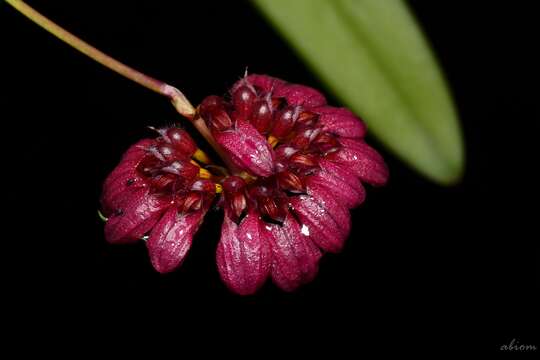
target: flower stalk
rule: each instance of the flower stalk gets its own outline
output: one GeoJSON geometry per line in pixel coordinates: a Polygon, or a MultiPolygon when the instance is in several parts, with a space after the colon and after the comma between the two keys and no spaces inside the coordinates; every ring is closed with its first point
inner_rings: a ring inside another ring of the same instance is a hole
{"type": "Polygon", "coordinates": [[[349,110],[328,105],[325,96],[315,89],[265,75],[247,74],[233,85],[226,97],[207,96],[196,109],[178,89],[124,65],[61,28],[21,1],[5,0],[19,11],[62,40],[108,68],[137,83],[170,99],[177,112],[189,119],[225,162],[226,167],[216,166],[198,146],[187,130],[176,126],[161,128],[148,127],[159,135],[154,138],[145,138],[132,145],[124,154],[119,164],[104,181],[99,216],[104,222],[105,239],[110,243],[123,244],[144,240],[153,266],[160,273],[172,272],[182,264],[208,211],[213,208],[222,208],[224,215],[220,239],[216,251],[216,263],[222,280],[231,291],[243,295],[254,294],[269,278],[284,291],[291,291],[313,280],[317,273],[319,260],[325,252],[336,253],[341,251],[352,224],[349,210],[360,205],[365,199],[364,183],[376,186],[384,185],[388,178],[388,170],[382,157],[363,140],[367,130],[362,121],[349,110]]]}
{"type": "Polygon", "coordinates": [[[35,23],[72,47],[111,70],[157,93],[169,98],[178,113],[191,121],[194,126],[197,130],[214,149],[228,166],[231,162],[221,148],[215,141],[205,123],[203,119],[198,115],[196,110],[190,102],[180,90],[162,81],[149,76],[124,64],[103,52],[76,36],[61,27],[41,14],[23,1],[19,0],[4,0],[10,5],[35,23]]]}
{"type": "Polygon", "coordinates": [[[7,0],[5,1],[21,13],[41,27],[69,45],[101,64],[127,78],[153,91],[168,97],[178,103],[178,109],[182,110],[181,114],[187,117],[193,116],[194,108],[181,93],[169,85],[142,73],[118,61],[62,28],[32,8],[23,1],[17,0],[7,0]]]}
{"type": "Polygon", "coordinates": [[[202,116],[212,136],[238,170],[227,169],[211,164],[202,166],[195,157],[197,146],[186,131],[175,127],[155,129],[160,136],[154,139],[143,139],[129,148],[118,165],[105,180],[101,199],[106,239],[112,243],[130,243],[145,239],[152,265],[160,273],[172,272],[181,265],[206,214],[211,208],[222,209],[224,214],[220,240],[216,249],[216,263],[222,280],[231,291],[243,295],[254,294],[269,278],[284,291],[292,291],[315,278],[320,258],[326,253],[341,252],[352,225],[349,210],[362,204],[365,198],[364,183],[376,186],[384,185],[388,178],[388,170],[382,157],[363,140],[367,129],[360,119],[347,109],[328,105],[324,95],[312,88],[263,75],[250,74],[234,84],[226,97],[208,96],[198,106],[195,117],[202,116]]]}

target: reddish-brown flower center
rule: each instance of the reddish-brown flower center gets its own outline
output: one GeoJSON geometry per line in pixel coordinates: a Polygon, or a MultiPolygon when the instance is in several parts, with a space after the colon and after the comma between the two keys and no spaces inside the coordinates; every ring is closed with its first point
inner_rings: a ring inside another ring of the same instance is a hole
{"type": "MultiPolygon", "coordinates": [[[[304,194],[306,190],[306,177],[312,174],[318,167],[319,159],[329,153],[340,149],[340,144],[335,135],[324,131],[319,121],[319,115],[309,107],[289,103],[285,97],[275,95],[273,89],[267,91],[244,80],[231,91],[230,102],[219,96],[210,96],[204,99],[199,108],[200,115],[204,118],[208,126],[217,137],[221,134],[234,133],[241,123],[249,123],[272,144],[274,155],[273,172],[268,176],[259,176],[247,166],[244,170],[249,174],[247,182],[237,176],[227,178],[223,183],[225,198],[225,208],[230,210],[228,215],[238,222],[245,216],[247,207],[255,207],[266,220],[274,222],[283,222],[288,211],[289,197],[304,194]]],[[[246,154],[247,159],[257,162],[257,153],[246,154]]],[[[228,154],[233,157],[242,155],[228,154]]],[[[242,141],[242,137],[238,136],[238,141],[242,141]]]]}
{"type": "Polygon", "coordinates": [[[136,170],[152,193],[168,199],[177,207],[180,212],[187,212],[200,210],[204,202],[211,200],[215,192],[215,185],[210,181],[206,179],[200,167],[191,157],[197,149],[196,145],[186,131],[180,128],[174,127],[156,130],[160,135],[152,145],[144,148],[146,155],[139,163],[136,170]]]}

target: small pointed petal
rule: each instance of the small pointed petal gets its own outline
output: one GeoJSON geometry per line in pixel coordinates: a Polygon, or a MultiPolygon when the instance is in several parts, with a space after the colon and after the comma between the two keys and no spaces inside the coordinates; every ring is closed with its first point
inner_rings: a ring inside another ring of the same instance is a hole
{"type": "Polygon", "coordinates": [[[314,107],[321,106],[326,104],[326,100],[324,96],[318,91],[310,87],[302,85],[296,84],[287,84],[276,89],[272,94],[277,97],[284,97],[289,105],[295,105],[307,107],[314,107]]]}
{"type": "Polygon", "coordinates": [[[266,227],[270,234],[269,238],[271,242],[272,254],[273,259],[271,273],[273,282],[279,287],[286,291],[293,291],[299,286],[313,280],[318,271],[318,262],[322,254],[309,237],[309,233],[307,227],[302,228],[290,214],[286,217],[282,226],[274,224],[267,225],[266,227]]]}
{"type": "Polygon", "coordinates": [[[354,208],[360,205],[365,199],[366,193],[363,185],[357,177],[341,166],[330,161],[322,159],[319,164],[321,170],[316,174],[310,177],[308,181],[314,181],[323,186],[326,186],[328,190],[332,192],[338,201],[339,201],[349,208],[354,208]]]}
{"type": "Polygon", "coordinates": [[[193,237],[202,222],[205,212],[201,210],[185,214],[179,214],[177,208],[171,207],[153,228],[146,243],[152,265],[158,272],[163,273],[171,272],[180,266],[191,246],[193,237]]]}
{"type": "Polygon", "coordinates": [[[341,138],[340,141],[342,148],[338,151],[329,154],[326,158],[331,161],[335,162],[344,166],[357,176],[363,181],[375,186],[382,186],[387,182],[389,174],[388,169],[381,155],[375,150],[364,142],[341,138]]]}
{"type": "Polygon", "coordinates": [[[339,136],[350,138],[363,138],[366,133],[366,127],[362,120],[349,110],[345,108],[339,108],[328,106],[322,106],[312,110],[319,115],[319,124],[323,124],[323,130],[339,136]]]}
{"type": "Polygon", "coordinates": [[[236,128],[229,131],[219,132],[215,132],[214,136],[216,141],[230,156],[234,164],[242,169],[258,176],[266,177],[272,175],[274,168],[274,156],[273,151],[266,140],[251,124],[238,120],[236,128]]]}
{"type": "Polygon", "coordinates": [[[109,217],[105,225],[105,237],[108,242],[113,243],[126,243],[138,241],[154,226],[167,206],[167,202],[149,193],[148,189],[144,188],[140,188],[126,196],[121,204],[121,208],[116,209],[116,212],[109,217]]]}
{"type": "Polygon", "coordinates": [[[219,241],[216,253],[216,258],[219,272],[222,279],[230,290],[241,295],[247,295],[252,294],[258,290],[264,283],[269,273],[271,257],[269,244],[263,223],[256,212],[251,211],[243,220],[239,226],[226,215],[222,227],[221,239],[219,241]]]}

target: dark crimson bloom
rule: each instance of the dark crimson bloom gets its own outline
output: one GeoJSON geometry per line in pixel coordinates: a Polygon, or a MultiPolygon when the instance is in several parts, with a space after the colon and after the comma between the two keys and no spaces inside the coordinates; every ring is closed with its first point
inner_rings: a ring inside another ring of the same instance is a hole
{"type": "Polygon", "coordinates": [[[148,249],[153,266],[160,272],[172,271],[180,265],[191,245],[191,241],[215,195],[215,183],[205,178],[207,174],[189,160],[197,149],[192,139],[184,130],[177,128],[159,130],[161,136],[156,139],[145,139],[130,147],[117,166],[105,181],[101,201],[104,215],[108,217],[105,227],[105,238],[112,243],[127,243],[137,241],[146,236],[148,249]]]}
{"type": "Polygon", "coordinates": [[[132,146],[105,182],[102,197],[103,212],[108,218],[105,229],[106,239],[114,243],[124,243],[146,238],[152,264],[159,272],[169,272],[180,265],[190,247],[194,235],[217,194],[219,198],[217,204],[224,210],[224,219],[216,254],[218,271],[227,287],[238,294],[253,294],[270,277],[276,285],[286,291],[291,291],[313,279],[317,273],[319,260],[324,252],[336,253],[342,249],[351,227],[349,210],[361,204],[365,198],[364,183],[376,186],[384,185],[388,178],[388,170],[381,156],[363,140],[367,129],[360,119],[347,109],[329,106],[321,93],[309,87],[289,83],[264,75],[249,75],[234,84],[228,98],[210,96],[204,99],[199,107],[199,114],[206,123],[212,136],[233,168],[229,169],[230,175],[212,174],[192,158],[198,149],[187,133],[179,128],[160,129],[158,139],[146,139],[132,146]]]}

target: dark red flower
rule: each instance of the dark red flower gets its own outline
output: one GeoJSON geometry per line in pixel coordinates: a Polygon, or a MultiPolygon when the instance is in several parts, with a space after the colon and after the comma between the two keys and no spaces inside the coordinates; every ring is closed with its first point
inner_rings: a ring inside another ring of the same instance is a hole
{"type": "Polygon", "coordinates": [[[229,99],[211,95],[202,101],[198,111],[228,160],[236,167],[230,176],[213,176],[190,161],[197,148],[185,131],[175,128],[158,130],[160,135],[156,140],[143,140],[129,149],[118,166],[105,181],[102,199],[103,210],[108,219],[105,230],[109,242],[131,242],[146,236],[152,264],[160,272],[171,271],[179,265],[189,249],[194,235],[214,198],[216,187],[221,194],[218,204],[224,211],[224,221],[216,254],[219,273],[225,284],[233,291],[240,294],[253,294],[270,276],[276,285],[286,291],[291,291],[314,278],[318,270],[318,261],[324,252],[340,252],[351,228],[349,209],[361,204],[365,198],[364,182],[378,187],[388,180],[388,170],[381,156],[363,140],[367,130],[362,121],[347,109],[331,107],[317,90],[263,75],[248,75],[231,87],[229,99]]]}
{"type": "Polygon", "coordinates": [[[130,147],[117,166],[105,181],[101,200],[103,212],[108,219],[105,225],[105,238],[112,243],[125,243],[137,241],[146,236],[148,249],[153,266],[160,272],[170,272],[180,265],[190,247],[192,239],[212,201],[215,193],[215,183],[203,177],[207,174],[189,160],[196,150],[194,142],[185,130],[177,128],[159,129],[160,136],[156,139],[145,139],[130,147]]]}

